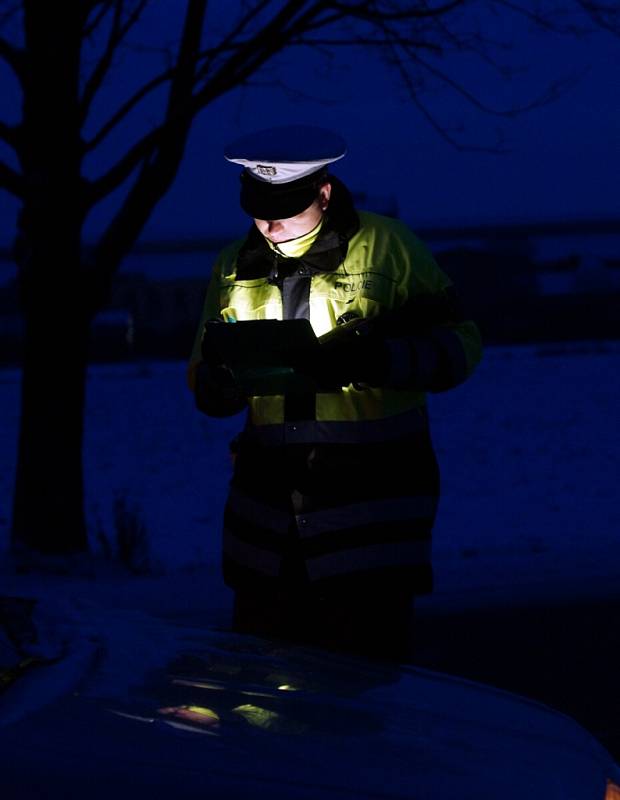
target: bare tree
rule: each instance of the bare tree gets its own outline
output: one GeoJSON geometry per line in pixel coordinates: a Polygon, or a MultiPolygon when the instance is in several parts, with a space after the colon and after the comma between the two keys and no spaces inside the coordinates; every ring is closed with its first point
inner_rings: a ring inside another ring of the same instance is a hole
{"type": "MultiPolygon", "coordinates": [[[[69,0],[59,3],[24,0],[0,2],[0,58],[22,98],[18,122],[0,120],[0,141],[9,155],[0,164],[0,187],[19,200],[20,212],[14,250],[25,329],[23,356],[22,405],[12,527],[13,543],[51,554],[87,550],[88,542],[83,504],[82,435],[89,328],[94,315],[105,304],[114,275],[158,203],[175,180],[193,120],[214,101],[254,77],[279,54],[292,47],[308,47],[331,53],[344,46],[378,49],[396,69],[415,104],[440,134],[460,144],[426,106],[422,90],[429,81],[443,83],[487,113],[512,114],[516,109],[486,108],[482,100],[442,67],[446,54],[471,53],[504,71],[503,42],[491,41],[485,33],[485,17],[490,14],[521,15],[541,28],[569,33],[581,32],[589,25],[618,32],[617,4],[571,0],[541,3],[512,0],[241,0],[223,17],[207,18],[207,0],[187,0],[179,12],[180,34],[174,46],[148,43],[143,19],[153,6],[146,0],[69,0]],[[132,39],[163,53],[163,67],[117,105],[95,129],[101,110],[100,96],[111,71],[132,39]],[[91,178],[86,168],[94,153],[108,145],[125,122],[159,103],[159,119],[119,150],[110,168],[91,178]],[[109,196],[121,197],[95,247],[85,254],[84,224],[95,207],[109,196]]],[[[545,102],[558,88],[553,85],[529,105],[545,102]]]]}

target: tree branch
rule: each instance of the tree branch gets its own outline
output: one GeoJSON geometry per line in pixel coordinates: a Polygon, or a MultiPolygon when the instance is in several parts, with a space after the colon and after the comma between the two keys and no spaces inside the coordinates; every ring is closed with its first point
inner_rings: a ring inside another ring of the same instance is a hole
{"type": "Polygon", "coordinates": [[[4,9],[0,13],[0,29],[16,14],[21,10],[22,6],[22,2],[15,2],[12,6],[4,9]]]}
{"type": "Polygon", "coordinates": [[[423,2],[415,9],[387,12],[373,7],[381,3],[373,2],[357,2],[351,5],[339,2],[329,2],[330,7],[341,12],[343,17],[351,17],[372,22],[380,22],[384,23],[409,20],[419,20],[442,16],[460,6],[465,5],[468,0],[451,0],[435,8],[428,8],[427,3],[423,2]]]}
{"type": "Polygon", "coordinates": [[[115,3],[115,0],[102,0],[99,3],[93,2],[90,9],[88,9],[86,17],[86,22],[83,33],[84,38],[90,38],[105,18],[112,7],[115,3]],[[88,17],[93,10],[99,6],[101,6],[98,12],[90,23],[88,21],[88,17]]]}
{"type": "Polygon", "coordinates": [[[620,36],[620,7],[617,2],[611,3],[592,2],[589,0],[578,0],[578,4],[594,23],[599,27],[616,36],[620,36]]]}
{"type": "Polygon", "coordinates": [[[23,198],[24,194],[24,181],[22,176],[16,172],[6,164],[0,160],[0,188],[5,190],[16,197],[23,198]]]}
{"type": "MultiPolygon", "coordinates": [[[[93,137],[85,143],[85,151],[88,152],[96,149],[115,127],[150,93],[175,77],[176,66],[166,70],[153,78],[145,84],[121,105],[118,109],[93,137]]],[[[217,47],[206,50],[199,54],[196,59],[196,80],[208,73],[209,66],[214,57],[229,50],[234,50],[239,46],[232,43],[235,37],[243,32],[244,28],[268,5],[271,0],[263,0],[251,9],[217,47]],[[201,62],[206,62],[201,66],[201,62]]],[[[136,159],[141,160],[143,151],[141,147],[136,159]]]]}
{"type": "Polygon", "coordinates": [[[220,66],[218,70],[195,95],[193,100],[194,114],[233,87],[241,84],[275,54],[283,49],[298,32],[296,24],[302,20],[308,22],[325,9],[325,3],[320,0],[311,5],[309,9],[296,20],[297,16],[307,4],[304,0],[291,0],[251,39],[241,43],[233,54],[220,66]]]}
{"type": "Polygon", "coordinates": [[[133,144],[131,148],[106,173],[88,184],[85,193],[86,208],[90,208],[116,189],[125,181],[140,164],[148,160],[157,147],[164,131],[163,123],[150,131],[133,144]]]}
{"type": "Polygon", "coordinates": [[[361,47],[380,48],[388,45],[403,46],[409,46],[430,51],[440,56],[443,51],[442,46],[425,41],[404,38],[393,35],[393,37],[380,39],[371,37],[365,38],[360,36],[354,39],[331,39],[305,38],[302,36],[296,39],[291,40],[290,45],[295,46],[322,47],[361,47]]]}
{"type": "Polygon", "coordinates": [[[80,101],[80,111],[81,119],[85,121],[94,98],[110,68],[117,49],[130,30],[139,20],[149,0],[140,0],[123,24],[122,15],[124,7],[124,0],[115,0],[115,10],[110,32],[105,49],[99,61],[85,85],[83,95],[80,101]]]}
{"type": "Polygon", "coordinates": [[[484,103],[461,83],[452,78],[448,74],[419,57],[416,53],[408,52],[409,58],[418,64],[427,72],[431,74],[463,97],[472,105],[486,114],[499,117],[509,118],[545,105],[558,97],[561,89],[565,86],[572,84],[574,80],[558,80],[551,83],[543,94],[526,104],[508,109],[498,109],[490,107],[484,103]]]}
{"type": "Polygon", "coordinates": [[[271,0],[261,0],[255,6],[251,7],[247,13],[243,16],[235,26],[220,42],[216,47],[208,49],[201,56],[200,60],[205,62],[197,71],[196,76],[198,80],[206,77],[215,59],[220,55],[227,52],[237,52],[241,47],[245,47],[248,41],[252,41],[252,39],[243,41],[236,41],[238,37],[242,35],[251,22],[270,4],[271,0]]]}
{"type": "Polygon", "coordinates": [[[568,34],[576,35],[582,32],[576,25],[562,25],[559,20],[558,12],[557,8],[552,8],[547,15],[542,13],[537,10],[522,6],[520,3],[509,0],[494,0],[496,4],[524,17],[532,22],[538,27],[549,32],[558,32],[568,34]]]}
{"type": "Polygon", "coordinates": [[[430,111],[426,105],[420,99],[419,92],[414,85],[410,76],[396,52],[394,52],[393,61],[409,94],[411,100],[436,133],[458,151],[470,151],[491,153],[496,154],[502,151],[496,146],[494,147],[474,146],[466,146],[461,143],[451,135],[445,125],[441,124],[430,111]]]}
{"type": "Polygon", "coordinates": [[[97,148],[101,143],[109,134],[146,96],[159,87],[173,78],[175,70],[171,69],[164,72],[152,79],[141,87],[138,91],[123,104],[118,109],[91,139],[85,142],[84,147],[85,152],[91,151],[97,148]]]}
{"type": "Polygon", "coordinates": [[[226,47],[238,37],[257,16],[270,4],[271,0],[260,0],[248,10],[231,31],[222,39],[221,46],[226,47]]]}
{"type": "Polygon", "coordinates": [[[25,72],[25,56],[24,51],[14,46],[4,39],[0,37],[0,58],[10,67],[20,83],[23,85],[25,72]]]}
{"type": "Polygon", "coordinates": [[[15,150],[18,148],[18,127],[9,125],[1,121],[0,122],[0,139],[10,146],[15,150]]]}
{"type": "Polygon", "coordinates": [[[156,146],[143,161],[139,175],[120,209],[101,238],[95,254],[95,268],[100,286],[107,286],[123,254],[129,250],[137,238],[155,206],[174,180],[183,155],[193,116],[191,100],[195,82],[196,59],[199,52],[206,10],[207,0],[188,0],[187,8],[174,77],[171,83],[164,122],[156,132],[153,141],[156,146]]]}

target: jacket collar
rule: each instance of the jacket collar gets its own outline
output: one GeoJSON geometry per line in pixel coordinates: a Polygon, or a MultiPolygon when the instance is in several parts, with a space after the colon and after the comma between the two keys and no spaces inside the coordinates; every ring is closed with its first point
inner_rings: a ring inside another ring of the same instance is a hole
{"type": "MultiPolygon", "coordinates": [[[[319,236],[307,252],[299,259],[279,259],[280,266],[289,261],[291,266],[301,264],[312,272],[335,271],[343,262],[347,254],[349,241],[359,229],[360,225],[359,217],[354,208],[351,196],[345,185],[335,177],[331,176],[332,192],[329,210],[319,236]]],[[[237,257],[237,279],[243,280],[272,276],[278,259],[256,226],[252,225],[237,257]]]]}

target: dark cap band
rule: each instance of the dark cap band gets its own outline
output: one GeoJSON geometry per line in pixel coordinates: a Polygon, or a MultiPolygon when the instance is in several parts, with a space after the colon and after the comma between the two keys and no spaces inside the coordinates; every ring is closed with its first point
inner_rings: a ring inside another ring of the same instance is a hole
{"type": "Polygon", "coordinates": [[[241,190],[240,203],[243,210],[253,218],[265,220],[275,220],[286,219],[296,216],[309,208],[317,197],[321,185],[327,182],[327,170],[323,168],[317,172],[294,181],[280,184],[276,184],[256,179],[245,169],[241,175],[241,190]]]}

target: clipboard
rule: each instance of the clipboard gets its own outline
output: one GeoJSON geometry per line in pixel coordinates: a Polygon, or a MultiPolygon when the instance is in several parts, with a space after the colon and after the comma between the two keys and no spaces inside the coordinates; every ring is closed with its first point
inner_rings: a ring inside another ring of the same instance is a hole
{"type": "Polygon", "coordinates": [[[317,386],[311,378],[297,373],[293,368],[306,354],[310,357],[317,355],[321,345],[308,319],[274,320],[262,320],[240,321],[234,323],[211,320],[205,323],[202,344],[202,355],[206,362],[225,364],[232,372],[242,390],[251,396],[311,392],[316,392],[317,386]]]}

